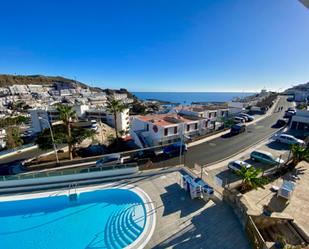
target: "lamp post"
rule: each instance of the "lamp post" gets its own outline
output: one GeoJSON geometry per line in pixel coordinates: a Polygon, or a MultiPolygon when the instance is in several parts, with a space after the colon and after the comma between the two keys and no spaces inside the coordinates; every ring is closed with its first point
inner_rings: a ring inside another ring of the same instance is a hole
{"type": "Polygon", "coordinates": [[[55,154],[57,163],[58,165],[59,161],[57,150],[55,143],[53,134],[51,126],[48,120],[45,119],[41,117],[39,117],[39,120],[45,121],[47,123],[50,130],[51,136],[52,141],[55,154]]]}
{"type": "Polygon", "coordinates": [[[184,130],[184,121],[182,124],[182,128],[180,136],[180,150],[179,159],[179,163],[181,166],[182,158],[182,150],[183,144],[184,130]]]}

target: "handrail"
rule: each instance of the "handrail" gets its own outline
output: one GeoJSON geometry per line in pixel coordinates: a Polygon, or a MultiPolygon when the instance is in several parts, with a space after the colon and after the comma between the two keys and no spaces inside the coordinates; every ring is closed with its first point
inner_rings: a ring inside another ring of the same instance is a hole
{"type": "Polygon", "coordinates": [[[114,170],[119,169],[136,167],[138,165],[135,163],[132,163],[128,164],[120,164],[107,166],[97,167],[83,168],[75,169],[77,168],[71,169],[67,169],[58,171],[54,170],[55,171],[39,172],[35,172],[19,174],[17,175],[3,176],[0,178],[0,182],[3,181],[17,180],[32,179],[46,177],[50,177],[66,175],[82,174],[86,173],[99,172],[107,170],[114,170]]]}

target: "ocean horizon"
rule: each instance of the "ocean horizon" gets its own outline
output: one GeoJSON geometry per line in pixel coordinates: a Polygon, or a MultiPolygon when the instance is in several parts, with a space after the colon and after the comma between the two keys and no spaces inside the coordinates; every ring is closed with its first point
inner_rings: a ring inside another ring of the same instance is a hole
{"type": "Polygon", "coordinates": [[[226,102],[231,100],[236,97],[242,98],[251,95],[255,94],[255,92],[132,92],[136,97],[142,100],[153,99],[175,103],[184,104],[188,105],[194,102],[226,102]]]}

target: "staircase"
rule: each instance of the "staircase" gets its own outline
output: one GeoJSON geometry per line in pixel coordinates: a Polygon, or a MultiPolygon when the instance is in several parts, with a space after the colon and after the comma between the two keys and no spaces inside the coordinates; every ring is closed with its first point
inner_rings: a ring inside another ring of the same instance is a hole
{"type": "MultiPolygon", "coordinates": [[[[109,218],[106,225],[104,232],[104,236],[106,245],[108,249],[120,249],[125,247],[134,242],[139,236],[142,233],[145,222],[145,216],[140,217],[135,213],[139,208],[143,208],[139,205],[141,204],[134,203],[135,204],[130,204],[123,208],[113,212],[113,213],[109,218]]],[[[142,211],[138,213],[143,213],[142,211]]]]}

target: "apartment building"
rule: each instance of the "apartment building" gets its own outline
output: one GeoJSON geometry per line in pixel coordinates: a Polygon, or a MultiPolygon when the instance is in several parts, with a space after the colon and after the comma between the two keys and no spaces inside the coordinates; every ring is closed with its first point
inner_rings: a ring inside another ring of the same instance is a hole
{"type": "MultiPolygon", "coordinates": [[[[84,118],[85,117],[89,120],[95,119],[107,124],[112,127],[115,128],[115,119],[114,114],[109,113],[104,109],[90,109],[85,112],[84,118]]],[[[123,131],[128,134],[130,128],[130,124],[129,109],[125,109],[123,112],[119,113],[116,114],[116,118],[117,130],[119,131],[123,131]]]]}
{"type": "MultiPolygon", "coordinates": [[[[47,108],[43,108],[29,109],[29,113],[31,117],[31,127],[33,133],[38,133],[47,128],[48,128],[48,123],[45,121],[48,120],[50,124],[59,121],[60,117],[56,107],[52,106],[47,108]]],[[[90,120],[94,119],[96,120],[100,120],[105,123],[112,127],[115,127],[114,115],[109,113],[104,109],[92,109],[87,105],[74,105],[73,108],[75,110],[77,117],[84,120],[86,119],[90,120]]],[[[130,123],[129,116],[129,109],[126,109],[122,112],[116,114],[117,130],[122,131],[129,132],[130,123]]]]}
{"type": "Polygon", "coordinates": [[[175,107],[169,112],[172,113],[176,113],[188,116],[198,117],[206,119],[208,119],[207,126],[207,128],[212,128],[216,125],[217,121],[219,124],[222,120],[222,118],[224,118],[228,117],[229,113],[229,111],[228,106],[222,105],[206,105],[208,106],[200,105],[192,105],[190,106],[181,106],[175,107]]]}
{"type": "Polygon", "coordinates": [[[142,148],[153,146],[161,145],[175,142],[180,140],[181,136],[184,136],[184,138],[188,139],[195,136],[201,135],[206,133],[209,119],[201,117],[193,116],[189,116],[174,114],[162,114],[160,115],[155,115],[137,116],[132,118],[131,123],[130,134],[133,139],[138,146],[142,148]]]}

